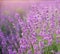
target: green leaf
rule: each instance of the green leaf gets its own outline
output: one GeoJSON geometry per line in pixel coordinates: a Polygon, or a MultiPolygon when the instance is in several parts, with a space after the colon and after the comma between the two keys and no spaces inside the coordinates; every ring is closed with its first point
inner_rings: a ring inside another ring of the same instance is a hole
{"type": "Polygon", "coordinates": [[[52,46],[48,46],[48,50],[51,51],[52,50],[52,46]]]}
{"type": "Polygon", "coordinates": [[[56,43],[55,41],[52,45],[53,50],[56,52],[58,52],[58,48],[56,43]]]}
{"type": "Polygon", "coordinates": [[[52,47],[50,46],[48,46],[43,49],[44,51],[44,53],[42,54],[52,54],[51,49],[52,51],[52,47]],[[50,47],[51,47],[51,48],[50,49],[50,47]]]}
{"type": "MultiPolygon", "coordinates": [[[[52,45],[53,51],[58,52],[58,46],[57,48],[56,37],[53,41],[52,45]]],[[[56,35],[55,34],[55,36],[56,36],[56,35]]]]}
{"type": "Polygon", "coordinates": [[[6,33],[4,32],[6,32],[6,28],[3,24],[1,28],[2,32],[6,33]]]}
{"type": "Polygon", "coordinates": [[[32,44],[31,46],[32,54],[34,54],[34,49],[32,44]]]}
{"type": "Polygon", "coordinates": [[[44,54],[54,54],[51,52],[53,49],[54,52],[58,52],[58,48],[56,43],[57,42],[53,41],[52,45],[44,47],[43,51],[44,49],[44,54]]]}
{"type": "Polygon", "coordinates": [[[44,44],[47,45],[48,44],[48,40],[44,40],[44,44]]]}
{"type": "Polygon", "coordinates": [[[10,34],[10,30],[7,29],[6,26],[2,25],[1,29],[2,31],[5,35],[9,35],[10,34]]]}
{"type": "Polygon", "coordinates": [[[59,52],[60,50],[60,43],[57,44],[58,50],[59,52]]]}
{"type": "Polygon", "coordinates": [[[41,36],[37,36],[37,40],[39,41],[43,39],[42,38],[41,36]]]}
{"type": "Polygon", "coordinates": [[[56,39],[57,34],[55,32],[53,35],[54,39],[56,39]]]}

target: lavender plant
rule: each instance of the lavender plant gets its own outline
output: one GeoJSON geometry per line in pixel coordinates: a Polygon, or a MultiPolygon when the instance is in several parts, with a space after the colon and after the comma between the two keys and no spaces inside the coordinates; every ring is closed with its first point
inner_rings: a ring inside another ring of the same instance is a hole
{"type": "Polygon", "coordinates": [[[60,51],[60,47],[59,49],[60,46],[60,42],[59,44],[60,40],[57,38],[60,38],[59,35],[60,37],[60,22],[59,9],[58,8],[54,9],[56,8],[53,9],[49,9],[53,7],[49,7],[45,8],[44,6],[44,8],[39,5],[40,6],[35,5],[37,6],[31,6],[28,13],[27,12],[26,17],[25,21],[24,18],[22,19],[23,16],[24,17],[23,13],[21,18],[21,15],[18,13],[14,14],[16,15],[10,16],[2,16],[0,23],[0,54],[55,54],[60,51]]]}

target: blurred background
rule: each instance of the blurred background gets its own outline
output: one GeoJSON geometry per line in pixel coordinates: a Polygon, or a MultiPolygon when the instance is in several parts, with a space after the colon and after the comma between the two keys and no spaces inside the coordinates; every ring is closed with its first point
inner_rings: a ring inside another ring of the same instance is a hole
{"type": "Polygon", "coordinates": [[[42,2],[44,6],[47,2],[49,4],[50,2],[50,6],[52,4],[54,4],[54,1],[57,5],[57,1],[59,5],[60,1],[59,3],[58,0],[0,0],[0,11],[3,11],[1,10],[6,11],[6,10],[9,11],[9,9],[12,13],[12,11],[16,11],[18,9],[23,8],[23,9],[28,7],[28,6],[32,4],[30,3],[34,3],[39,2],[42,4],[42,2]]]}

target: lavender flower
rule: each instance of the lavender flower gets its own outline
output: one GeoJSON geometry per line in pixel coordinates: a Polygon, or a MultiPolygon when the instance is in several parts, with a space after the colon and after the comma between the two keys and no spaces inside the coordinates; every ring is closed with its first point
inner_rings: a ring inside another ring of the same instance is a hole
{"type": "Polygon", "coordinates": [[[41,8],[40,3],[38,6],[36,3],[34,7],[34,5],[30,7],[31,8],[27,11],[29,11],[26,15],[26,20],[23,18],[22,20],[22,17],[24,17],[24,15],[21,16],[20,14],[16,13],[15,15],[11,16],[2,16],[0,26],[0,50],[2,54],[51,54],[55,53],[55,54],[59,51],[58,47],[59,49],[58,45],[59,41],[58,43],[59,40],[56,40],[59,38],[56,36],[60,36],[60,19],[58,15],[59,14],[58,11],[59,11],[57,7],[57,12],[55,11],[55,7],[53,10],[52,7],[44,7],[42,6],[41,8]]]}

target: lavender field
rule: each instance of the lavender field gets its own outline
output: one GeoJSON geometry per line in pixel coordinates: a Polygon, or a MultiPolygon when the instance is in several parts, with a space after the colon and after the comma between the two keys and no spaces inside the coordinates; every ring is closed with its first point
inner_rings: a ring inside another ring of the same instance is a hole
{"type": "Polygon", "coordinates": [[[33,2],[31,1],[30,3],[26,2],[28,3],[24,3],[23,1],[24,5],[20,4],[23,2],[17,3],[17,5],[14,4],[13,6],[13,3],[11,4],[8,3],[6,6],[3,2],[3,5],[0,1],[0,54],[60,54],[60,5],[59,7],[60,3],[59,5],[60,2],[57,0],[58,1],[53,0],[55,1],[50,1],[46,0],[48,1],[33,2]]]}

